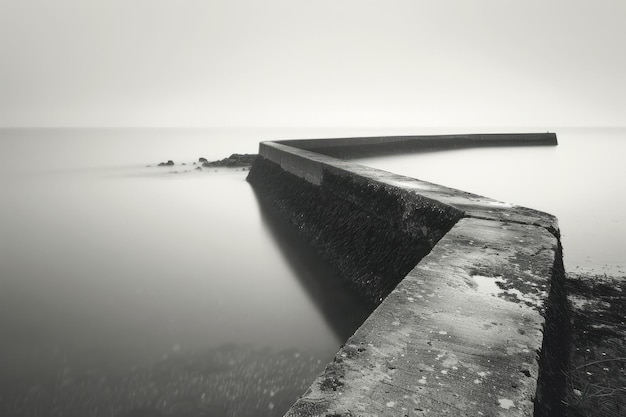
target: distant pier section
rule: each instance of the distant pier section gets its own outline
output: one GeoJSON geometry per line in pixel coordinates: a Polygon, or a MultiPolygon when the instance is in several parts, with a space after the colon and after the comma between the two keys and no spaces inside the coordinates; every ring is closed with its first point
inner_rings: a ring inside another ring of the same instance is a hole
{"type": "Polygon", "coordinates": [[[553,146],[557,145],[556,133],[547,133],[507,134],[499,134],[495,133],[485,134],[445,135],[401,136],[361,137],[332,139],[304,139],[279,141],[283,144],[343,159],[360,157],[377,156],[435,150],[458,149],[475,147],[532,146],[553,146]]]}

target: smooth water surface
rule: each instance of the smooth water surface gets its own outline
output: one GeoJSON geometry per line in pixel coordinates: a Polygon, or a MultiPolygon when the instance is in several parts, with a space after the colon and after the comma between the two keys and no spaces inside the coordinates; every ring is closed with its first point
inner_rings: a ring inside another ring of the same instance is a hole
{"type": "Polygon", "coordinates": [[[319,294],[311,291],[311,286],[323,286],[331,272],[315,264],[308,253],[285,252],[281,247],[299,244],[287,242],[261,209],[242,169],[192,170],[199,156],[217,160],[236,152],[256,153],[259,137],[213,131],[106,130],[62,129],[54,130],[9,130],[0,132],[0,187],[3,196],[0,205],[0,390],[0,411],[24,415],[124,415],[134,409],[179,410],[157,402],[180,391],[178,402],[197,404],[186,415],[279,415],[302,391],[368,314],[344,289],[332,284],[326,289],[345,301],[339,305],[321,305],[319,294]],[[257,389],[255,411],[240,409],[257,389]],[[156,162],[174,158],[176,168],[155,167],[156,162]],[[191,394],[200,388],[197,378],[207,378],[205,391],[191,394]],[[45,412],[32,409],[38,404],[59,408],[45,412]],[[211,371],[202,375],[188,374],[208,366],[211,371]],[[225,390],[221,399],[215,399],[218,386],[225,390]],[[312,270],[325,276],[306,276],[312,270]]]}

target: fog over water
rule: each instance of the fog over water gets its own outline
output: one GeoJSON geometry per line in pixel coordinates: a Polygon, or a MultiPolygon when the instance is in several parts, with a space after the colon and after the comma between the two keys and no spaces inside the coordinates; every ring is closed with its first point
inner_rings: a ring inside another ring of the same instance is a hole
{"type": "MultiPolygon", "coordinates": [[[[197,353],[230,343],[230,353],[212,353],[211,363],[246,363],[248,371],[263,361],[283,364],[277,371],[286,385],[302,352],[309,352],[313,366],[297,371],[304,388],[368,314],[345,289],[336,285],[333,274],[294,237],[294,233],[259,203],[242,170],[230,169],[193,170],[197,158],[220,159],[234,153],[256,153],[261,140],[394,134],[458,133],[441,129],[401,130],[333,129],[0,129],[0,335],[0,387],[15,387],[15,405],[33,402],[25,396],[51,378],[70,390],[79,375],[125,369],[150,369],[175,355],[193,359],[197,353]],[[297,355],[258,357],[242,348],[298,351],[297,355]],[[158,161],[174,159],[176,167],[156,167],[158,161]]],[[[544,211],[559,216],[567,269],[585,268],[603,272],[623,272],[626,229],[623,211],[626,195],[622,182],[626,172],[620,159],[626,152],[626,129],[591,130],[557,129],[559,147],[514,147],[469,149],[365,159],[356,162],[544,211]]],[[[239,392],[249,392],[251,388],[243,388],[244,378],[232,368],[232,379],[239,392]]],[[[266,412],[279,413],[273,402],[263,396],[259,403],[266,412]]],[[[95,398],[103,404],[118,401],[98,394],[95,398]]],[[[137,405],[128,399],[118,409],[137,405]]],[[[259,379],[259,393],[268,385],[259,379]]],[[[188,376],[185,386],[197,386],[188,376]]],[[[296,398],[286,396],[283,407],[296,398]]],[[[105,392],[100,381],[96,391],[105,392]]],[[[171,410],[161,403],[158,410],[171,410]]]]}
{"type": "MultiPolygon", "coordinates": [[[[80,380],[86,373],[105,376],[131,369],[152,369],[171,355],[190,357],[227,344],[234,348],[207,356],[211,370],[219,360],[232,365],[243,361],[250,366],[232,371],[234,393],[249,391],[252,382],[262,391],[271,389],[267,380],[244,378],[254,364],[272,360],[284,367],[272,370],[286,388],[303,390],[368,314],[346,290],[332,282],[336,277],[287,233],[282,233],[279,219],[269,217],[259,205],[242,169],[193,170],[197,158],[220,159],[234,152],[257,152],[259,137],[224,136],[218,131],[100,130],[60,129],[56,130],[0,130],[0,188],[3,194],[0,203],[0,369],[0,415],[3,410],[4,388],[24,385],[23,393],[14,394],[19,405],[34,403],[22,397],[45,381],[80,380]],[[240,350],[255,349],[291,350],[313,360],[305,372],[292,354],[274,359],[240,350]],[[169,167],[156,167],[158,161],[175,159],[177,174],[169,167]],[[339,303],[324,303],[319,293],[329,292],[339,303]],[[289,380],[292,373],[301,373],[306,383],[289,380]]],[[[174,390],[163,385],[173,377],[160,375],[156,384],[164,391],[174,390]]],[[[222,400],[243,404],[229,393],[222,400]]],[[[282,402],[293,403],[300,390],[282,402]]],[[[198,386],[187,378],[184,386],[198,386]]],[[[121,401],[107,397],[102,403],[121,401]]],[[[7,410],[21,415],[18,407],[7,410]]],[[[229,415],[247,415],[232,411],[229,415]]]]}

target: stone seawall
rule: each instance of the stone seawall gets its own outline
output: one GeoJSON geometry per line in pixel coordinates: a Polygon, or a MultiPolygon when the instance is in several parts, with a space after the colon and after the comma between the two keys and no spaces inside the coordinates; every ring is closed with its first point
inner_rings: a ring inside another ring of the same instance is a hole
{"type": "MultiPolygon", "coordinates": [[[[495,415],[499,416],[558,415],[562,412],[558,380],[564,364],[558,360],[566,332],[560,319],[565,294],[561,292],[562,264],[557,220],[548,214],[337,159],[328,154],[359,154],[358,147],[406,149],[433,145],[436,137],[391,138],[392,145],[381,145],[381,138],[323,140],[319,150],[315,141],[262,142],[259,157],[247,178],[261,196],[285,216],[304,236],[374,308],[373,313],[338,352],[334,360],[289,411],[287,416],[348,416],[495,415]]],[[[506,139],[481,135],[444,136],[445,146],[468,146],[471,142],[483,144],[500,140],[510,144],[557,144],[554,134],[506,135],[506,139]]]]}
{"type": "Polygon", "coordinates": [[[381,184],[364,184],[347,175],[325,172],[321,186],[316,186],[295,175],[281,169],[279,165],[262,158],[251,170],[248,180],[266,200],[270,200],[272,204],[308,241],[364,299],[371,306],[377,306],[462,215],[460,211],[401,189],[381,184]]]}
{"type": "Polygon", "coordinates": [[[472,147],[501,146],[552,146],[556,144],[556,135],[552,133],[532,133],[530,134],[488,134],[454,135],[406,136],[362,137],[339,139],[306,139],[281,141],[282,144],[312,151],[322,154],[339,158],[352,158],[370,156],[375,156],[418,151],[453,149],[472,147]]]}

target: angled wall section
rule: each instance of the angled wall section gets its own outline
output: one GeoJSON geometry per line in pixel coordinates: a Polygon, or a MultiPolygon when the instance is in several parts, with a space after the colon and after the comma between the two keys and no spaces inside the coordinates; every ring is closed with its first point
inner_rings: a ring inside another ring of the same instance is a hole
{"type": "MultiPolygon", "coordinates": [[[[476,195],[335,159],[331,154],[358,154],[365,148],[392,151],[432,146],[435,137],[402,137],[386,141],[382,138],[339,139],[318,141],[262,142],[259,156],[248,178],[260,195],[281,212],[375,309],[287,415],[291,416],[422,415],[558,415],[560,408],[559,374],[563,364],[559,362],[560,343],[544,343],[543,331],[553,340],[563,339],[563,329],[551,328],[555,312],[565,296],[559,292],[561,252],[556,218],[546,213],[507,204],[476,195]],[[536,358],[540,351],[542,369],[536,358]]],[[[472,144],[556,144],[555,134],[527,135],[471,135],[442,137],[447,146],[468,146],[472,144]]]]}

